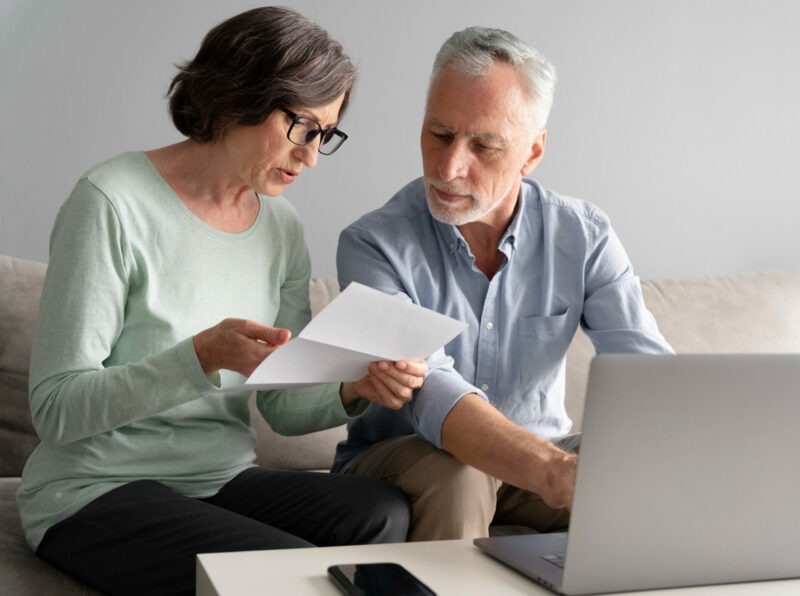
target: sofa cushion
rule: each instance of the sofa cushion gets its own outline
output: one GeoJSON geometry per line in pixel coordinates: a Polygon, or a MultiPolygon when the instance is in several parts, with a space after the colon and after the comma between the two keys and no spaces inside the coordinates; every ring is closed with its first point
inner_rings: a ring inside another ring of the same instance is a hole
{"type": "Polygon", "coordinates": [[[339,287],[336,278],[330,277],[320,277],[318,278],[312,278],[309,283],[309,295],[312,318],[340,293],[339,287]]]}
{"type": "Polygon", "coordinates": [[[18,596],[41,596],[46,595],[73,596],[93,596],[101,593],[59,570],[43,560],[36,557],[25,541],[15,502],[15,495],[19,482],[19,478],[0,478],[0,593],[18,596]]]}
{"type": "Polygon", "coordinates": [[[28,372],[33,334],[46,267],[44,264],[0,255],[0,443],[2,455],[0,459],[0,477],[20,475],[26,459],[39,441],[31,423],[28,395],[28,372]]]}
{"type": "Polygon", "coordinates": [[[251,423],[259,437],[256,447],[256,460],[259,465],[276,468],[306,470],[328,470],[332,466],[336,444],[346,438],[346,424],[321,431],[298,436],[284,436],[274,432],[260,414],[255,405],[255,394],[252,394],[249,402],[251,423]]]}
{"type": "MultiPolygon", "coordinates": [[[[754,272],[712,277],[647,280],[642,282],[642,291],[646,304],[658,323],[660,331],[678,353],[800,353],[800,271],[759,271],[754,272]]],[[[594,350],[589,339],[579,330],[567,352],[566,408],[574,423],[573,430],[577,432],[581,426],[589,366],[594,350]]]]}

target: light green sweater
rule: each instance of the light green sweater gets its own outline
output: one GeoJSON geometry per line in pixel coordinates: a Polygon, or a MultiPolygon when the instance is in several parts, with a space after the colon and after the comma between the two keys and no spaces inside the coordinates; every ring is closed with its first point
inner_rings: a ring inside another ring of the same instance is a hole
{"type": "MultiPolygon", "coordinates": [[[[255,437],[250,425],[246,393],[200,395],[217,387],[240,384],[244,377],[228,370],[205,376],[194,352],[192,336],[228,317],[245,318],[298,333],[310,318],[308,291],[310,264],[297,212],[284,198],[261,197],[258,218],[249,230],[235,234],[221,232],[200,221],[173,192],[142,152],[127,153],[91,169],[79,182],[59,212],[51,237],[49,265],[41,301],[30,370],[30,398],[33,422],[42,441],[26,463],[17,497],[26,538],[35,550],[47,529],[103,494],[134,479],[153,479],[189,497],[210,497],[239,472],[253,465],[255,437]]],[[[338,383],[307,388],[259,393],[257,406],[273,429],[284,434],[299,434],[341,424],[350,418],[339,400],[338,383]]]]}

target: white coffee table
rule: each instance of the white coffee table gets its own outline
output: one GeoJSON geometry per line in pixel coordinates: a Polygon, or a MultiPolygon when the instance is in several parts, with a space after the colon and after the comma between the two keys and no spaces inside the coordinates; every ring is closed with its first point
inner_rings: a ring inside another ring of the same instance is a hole
{"type": "MultiPolygon", "coordinates": [[[[475,548],[470,540],[455,540],[412,543],[202,554],[197,557],[197,596],[264,596],[273,594],[329,596],[342,596],[326,576],[329,565],[377,562],[393,562],[401,564],[439,595],[496,595],[535,594],[550,595],[554,594],[475,548]]],[[[679,594],[683,596],[794,595],[800,594],[800,580],[782,581],[652,591],[637,593],[648,596],[679,594]]]]}

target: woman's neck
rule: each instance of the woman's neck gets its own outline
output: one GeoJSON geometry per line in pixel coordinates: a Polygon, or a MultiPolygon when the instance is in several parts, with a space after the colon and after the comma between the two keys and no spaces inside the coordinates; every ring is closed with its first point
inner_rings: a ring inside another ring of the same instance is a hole
{"type": "Polygon", "coordinates": [[[214,228],[231,233],[241,232],[250,228],[257,218],[260,203],[254,190],[241,182],[219,146],[212,143],[203,144],[187,140],[176,144],[145,152],[155,168],[179,198],[197,217],[214,228]]]}

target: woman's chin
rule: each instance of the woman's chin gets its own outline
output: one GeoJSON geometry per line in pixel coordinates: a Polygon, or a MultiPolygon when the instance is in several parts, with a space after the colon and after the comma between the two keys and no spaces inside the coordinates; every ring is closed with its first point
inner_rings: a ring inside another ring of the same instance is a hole
{"type": "Polygon", "coordinates": [[[287,185],[285,184],[275,183],[271,182],[266,184],[254,185],[253,186],[254,191],[259,195],[263,195],[272,197],[276,197],[282,195],[287,185]]]}

